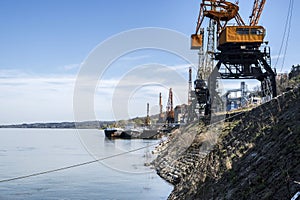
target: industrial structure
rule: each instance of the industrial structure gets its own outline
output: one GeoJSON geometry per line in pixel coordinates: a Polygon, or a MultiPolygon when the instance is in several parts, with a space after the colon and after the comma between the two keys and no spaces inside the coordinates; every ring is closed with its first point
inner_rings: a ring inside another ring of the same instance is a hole
{"type": "Polygon", "coordinates": [[[188,87],[188,105],[189,107],[192,103],[192,69],[193,68],[189,67],[189,72],[188,87]]]}
{"type": "Polygon", "coordinates": [[[157,123],[164,123],[165,122],[164,117],[163,109],[162,100],[162,95],[163,94],[159,93],[159,114],[157,123]]]}
{"type": "Polygon", "coordinates": [[[223,95],[223,99],[225,99],[226,105],[226,111],[228,111],[246,106],[249,100],[248,99],[248,94],[249,96],[250,92],[248,92],[246,83],[245,82],[241,82],[241,84],[240,88],[236,89],[227,90],[227,92],[223,95]]]}
{"type": "MultiPolygon", "coordinates": [[[[182,121],[186,122],[188,123],[193,121],[199,117],[199,107],[197,103],[197,100],[194,89],[193,91],[192,88],[192,68],[190,67],[188,72],[189,76],[188,85],[189,85],[188,94],[188,105],[182,105],[181,108],[185,107],[184,108],[184,111],[181,111],[181,113],[184,113],[182,117],[182,121]]],[[[175,119],[176,117],[176,113],[179,113],[175,111],[175,119]]],[[[176,119],[175,120],[176,122],[176,119]]]]}
{"type": "Polygon", "coordinates": [[[293,79],[291,78],[296,77],[300,75],[300,65],[299,64],[297,65],[293,65],[291,70],[289,74],[289,79],[293,79]]]}
{"type": "Polygon", "coordinates": [[[204,115],[209,115],[212,110],[212,106],[219,98],[216,92],[217,84],[217,79],[255,79],[261,82],[262,96],[271,98],[277,96],[276,87],[276,74],[271,67],[270,47],[266,46],[261,50],[262,43],[268,44],[264,41],[265,33],[265,27],[257,25],[265,4],[266,0],[254,0],[254,4],[250,18],[250,23],[246,24],[239,14],[239,8],[238,4],[223,0],[202,0],[195,34],[191,35],[191,49],[199,49],[199,58],[198,75],[195,81],[195,92],[201,113],[204,109],[204,115]],[[207,50],[205,54],[203,49],[204,43],[204,29],[201,28],[204,17],[209,19],[207,50]],[[227,26],[228,22],[234,19],[238,25],[227,26]],[[216,43],[217,48],[213,47],[216,43]],[[214,67],[214,60],[216,64],[214,67]]]}
{"type": "Polygon", "coordinates": [[[169,91],[169,95],[168,102],[166,108],[166,120],[167,124],[171,124],[174,123],[174,116],[173,101],[173,95],[172,88],[170,88],[169,91]]]}
{"type": "Polygon", "coordinates": [[[184,117],[185,109],[186,105],[184,104],[182,105],[177,105],[174,109],[174,123],[179,124],[184,123],[184,117]]]}
{"type": "Polygon", "coordinates": [[[149,112],[149,103],[147,103],[147,115],[145,119],[145,126],[150,126],[151,122],[149,112]]]}

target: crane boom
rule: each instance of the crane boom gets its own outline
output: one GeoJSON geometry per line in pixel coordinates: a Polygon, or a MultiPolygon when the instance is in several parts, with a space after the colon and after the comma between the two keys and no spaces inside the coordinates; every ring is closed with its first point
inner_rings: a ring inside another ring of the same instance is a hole
{"type": "Polygon", "coordinates": [[[255,0],[254,3],[251,16],[250,17],[250,26],[255,26],[257,25],[263,10],[264,6],[266,2],[266,0],[255,0]]]}

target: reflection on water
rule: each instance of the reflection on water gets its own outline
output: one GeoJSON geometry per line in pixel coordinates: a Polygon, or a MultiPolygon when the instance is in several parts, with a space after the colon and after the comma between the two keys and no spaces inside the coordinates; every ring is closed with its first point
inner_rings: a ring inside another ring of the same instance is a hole
{"type": "MultiPolygon", "coordinates": [[[[153,147],[149,147],[135,152],[88,165],[63,171],[53,173],[5,183],[0,183],[0,199],[166,199],[168,195],[173,188],[157,176],[154,170],[144,166],[144,162],[150,162],[153,158],[151,154],[153,147]]],[[[79,138],[76,130],[44,129],[0,129],[0,179],[4,179],[49,170],[92,160],[93,158],[101,158],[128,151],[145,146],[157,143],[155,140],[106,140],[102,131],[88,130],[84,130],[84,139],[81,131],[79,138]],[[81,144],[84,143],[85,147],[81,144]]]]}

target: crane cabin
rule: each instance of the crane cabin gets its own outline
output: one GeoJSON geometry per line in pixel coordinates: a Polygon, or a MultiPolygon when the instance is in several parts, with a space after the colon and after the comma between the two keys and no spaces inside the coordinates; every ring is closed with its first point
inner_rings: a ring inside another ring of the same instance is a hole
{"type": "Polygon", "coordinates": [[[227,47],[232,48],[253,48],[251,49],[259,48],[264,41],[265,33],[266,32],[263,26],[226,26],[221,32],[219,35],[218,40],[218,49],[221,50],[227,47]]]}

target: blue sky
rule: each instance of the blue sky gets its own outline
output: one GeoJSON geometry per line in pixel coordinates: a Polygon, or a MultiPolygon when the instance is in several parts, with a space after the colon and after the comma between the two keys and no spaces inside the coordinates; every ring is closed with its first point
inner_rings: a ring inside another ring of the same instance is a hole
{"type": "MultiPolygon", "coordinates": [[[[100,43],[116,34],[135,28],[152,27],[168,28],[182,33],[188,37],[194,32],[198,14],[200,1],[193,0],[189,1],[169,0],[160,1],[156,0],[149,1],[133,0],[124,1],[118,0],[105,1],[101,0],[41,0],[0,0],[0,24],[1,28],[0,37],[0,109],[3,114],[0,118],[0,124],[46,121],[73,121],[73,96],[74,84],[81,65],[93,49],[100,43]]],[[[134,66],[151,63],[158,63],[176,68],[184,77],[187,72],[188,65],[182,60],[165,53],[154,51],[141,51],[128,54],[126,58],[119,59],[103,78],[108,87],[115,85],[125,71],[134,66]],[[118,66],[123,66],[122,71],[118,66]]],[[[267,28],[267,39],[272,49],[272,61],[276,64],[276,58],[280,57],[277,68],[279,72],[282,66],[282,55],[278,54],[285,26],[288,7],[288,1],[283,4],[282,1],[267,1],[260,23],[267,28]]],[[[295,11],[300,7],[297,0],[294,4],[293,19],[285,62],[282,71],[289,71],[291,65],[300,63],[298,53],[300,30],[297,23],[300,14],[295,11]]],[[[113,114],[109,111],[111,104],[99,105],[95,104],[95,110],[98,119],[113,119],[113,114]]],[[[143,115],[146,103],[141,100],[128,105],[130,116],[143,115]]],[[[240,0],[240,13],[245,20],[250,13],[252,8],[252,1],[240,0]]],[[[111,98],[101,95],[101,86],[99,86],[95,98],[95,103],[107,98],[106,102],[110,102],[111,98]]],[[[149,98],[155,113],[157,100],[152,94],[153,98],[149,98]]],[[[166,99],[167,88],[154,89],[155,94],[161,89],[166,99]]],[[[142,90],[137,96],[143,96],[146,90],[142,90]]]]}
{"type": "MultiPolygon", "coordinates": [[[[1,17],[0,21],[1,27],[1,45],[0,49],[1,57],[1,67],[12,68],[19,68],[36,72],[55,72],[59,67],[76,63],[80,63],[97,44],[109,37],[120,32],[135,28],[154,26],[163,27],[183,31],[188,23],[186,20],[176,19],[180,16],[184,16],[188,15],[192,16],[191,11],[192,5],[177,1],[181,5],[176,5],[175,1],[121,1],[87,0],[89,1],[55,0],[48,1],[46,0],[25,0],[27,1],[16,0],[0,1],[1,17]]],[[[190,30],[194,29],[194,19],[190,24],[190,30]]],[[[194,9],[194,17],[198,10],[194,9]]]]}

